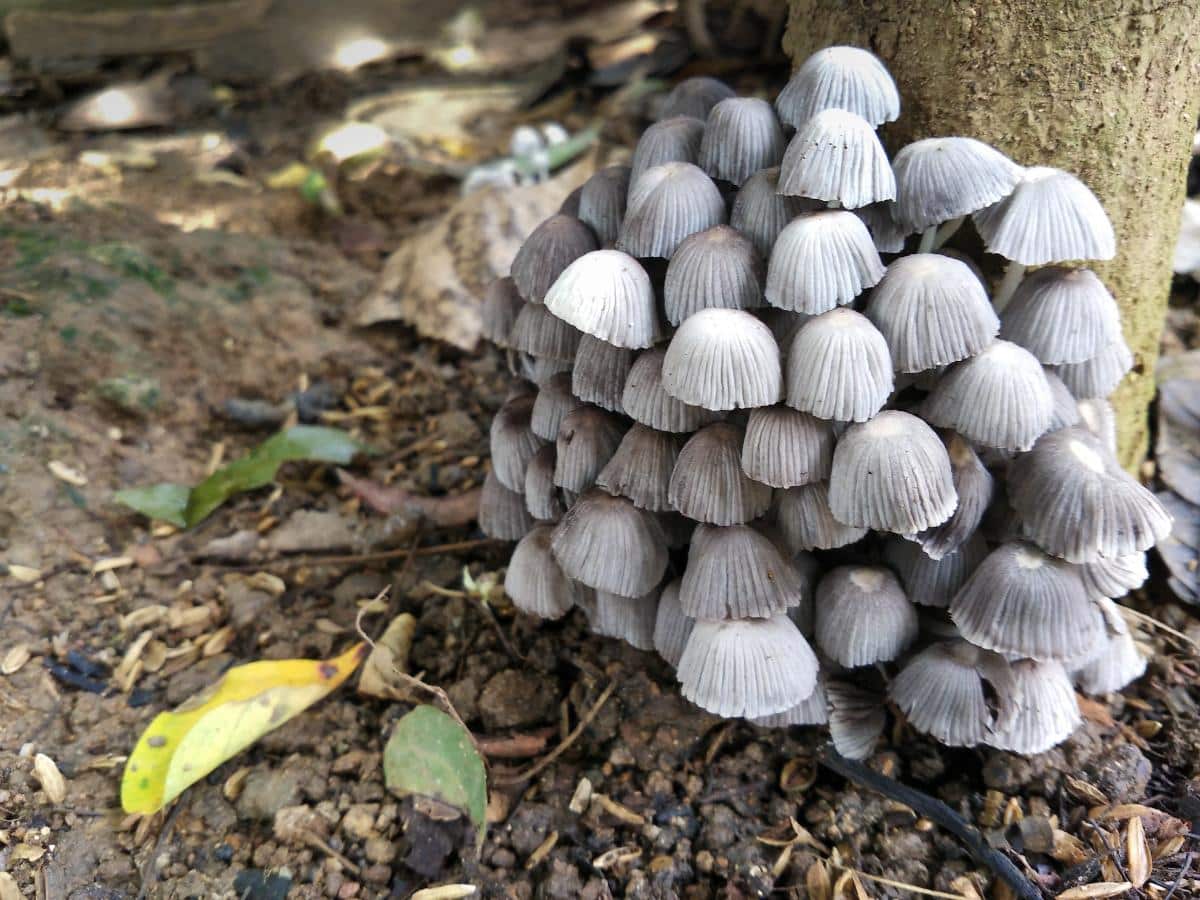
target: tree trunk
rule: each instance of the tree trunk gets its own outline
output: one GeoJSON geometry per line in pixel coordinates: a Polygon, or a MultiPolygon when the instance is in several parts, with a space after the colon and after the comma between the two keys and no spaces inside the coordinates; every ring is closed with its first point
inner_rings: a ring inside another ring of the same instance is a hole
{"type": "Polygon", "coordinates": [[[1093,266],[1119,301],[1126,338],[1135,358],[1134,370],[1111,399],[1118,410],[1120,460],[1128,468],[1138,465],[1148,444],[1148,406],[1154,394],[1154,368],[1170,283],[1172,254],[1179,227],[1187,167],[1200,104],[1200,5],[1194,0],[826,0],[789,0],[791,15],[783,46],[795,65],[824,45],[849,44],[868,48],[880,56],[892,71],[902,96],[901,120],[884,128],[884,139],[892,150],[921,137],[962,134],[989,142],[1022,165],[1051,165],[1074,172],[1097,193],[1112,219],[1118,243],[1117,258],[1093,266]]]}

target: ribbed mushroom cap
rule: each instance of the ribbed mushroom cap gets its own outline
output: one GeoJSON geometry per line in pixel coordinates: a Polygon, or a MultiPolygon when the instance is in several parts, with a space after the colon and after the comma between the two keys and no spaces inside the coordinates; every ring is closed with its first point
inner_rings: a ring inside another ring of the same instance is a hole
{"type": "Polygon", "coordinates": [[[564,372],[570,372],[572,365],[571,361],[553,359],[546,357],[538,357],[523,353],[517,353],[516,374],[535,385],[540,385],[555,375],[564,372]]]}
{"type": "Polygon", "coordinates": [[[882,62],[870,52],[856,47],[835,46],[825,48],[809,56],[793,75],[776,100],[776,108],[782,121],[797,128],[821,111],[832,108],[848,110],[862,117],[874,126],[898,119],[900,112],[900,97],[894,81],[882,62]]]}
{"type": "Polygon", "coordinates": [[[1103,348],[1093,357],[1083,362],[1051,366],[1052,371],[1063,381],[1074,396],[1079,399],[1104,398],[1109,396],[1128,372],[1133,368],[1133,356],[1122,337],[1103,348]]]}
{"type": "Polygon", "coordinates": [[[1010,665],[1016,685],[1018,701],[1016,715],[1006,728],[994,732],[986,742],[992,746],[1024,755],[1041,753],[1062,742],[1081,724],[1082,719],[1071,680],[1061,663],[1030,660],[1019,660],[1010,665]]]}
{"type": "Polygon", "coordinates": [[[616,244],[618,248],[634,256],[670,258],[683,240],[690,235],[723,223],[726,219],[726,206],[720,191],[703,170],[690,163],[668,162],[641,173],[632,185],[625,215],[616,244]]]}
{"type": "Polygon", "coordinates": [[[552,541],[553,552],[566,573],[589,587],[627,597],[640,597],[651,591],[661,580],[668,562],[666,543],[662,528],[653,514],[638,509],[629,500],[594,490],[580,497],[556,527],[552,541]]]}
{"type": "Polygon", "coordinates": [[[501,484],[510,490],[520,493],[524,488],[525,469],[535,453],[545,442],[532,431],[530,426],[534,396],[529,394],[523,394],[509,400],[498,410],[491,423],[490,430],[490,447],[493,469],[501,484]]]}
{"type": "Polygon", "coordinates": [[[984,446],[1008,450],[1026,451],[1051,425],[1053,409],[1053,397],[1041,365],[1033,355],[1018,345],[998,339],[976,355],[953,365],[943,374],[922,407],[922,414],[931,424],[956,430],[965,437],[984,446]]]}
{"type": "Polygon", "coordinates": [[[654,633],[660,592],[656,589],[635,599],[597,590],[595,615],[590,619],[594,633],[622,640],[640,650],[654,650],[654,633]]]}
{"type": "Polygon", "coordinates": [[[1044,435],[1029,453],[1019,456],[1009,465],[1008,496],[1029,537],[1048,552],[1075,563],[1091,562],[1101,557],[1114,558],[1146,550],[1171,532],[1171,518],[1156,497],[1125,472],[1100,439],[1078,426],[1044,435]]]}
{"type": "Polygon", "coordinates": [[[681,586],[679,601],[685,614],[696,619],[729,619],[764,618],[798,604],[802,601],[803,582],[799,574],[771,540],[753,528],[742,525],[722,527],[701,524],[695,529],[681,586]]]}
{"type": "Polygon", "coordinates": [[[631,173],[631,166],[609,166],[594,173],[582,186],[578,218],[592,229],[602,245],[610,245],[615,242],[625,211],[631,173]]]}
{"type": "Polygon", "coordinates": [[[546,306],[528,303],[521,308],[510,333],[509,340],[511,348],[538,358],[568,362],[572,361],[582,336],[579,331],[547,310],[546,306]]]}
{"type": "Polygon", "coordinates": [[[571,389],[571,374],[563,372],[552,376],[541,385],[536,395],[531,415],[531,428],[537,436],[547,441],[556,441],[563,418],[572,411],[586,404],[574,396],[571,389]]]}
{"type": "Polygon", "coordinates": [[[639,177],[648,170],[669,162],[697,163],[705,124],[703,119],[687,116],[676,116],[655,122],[643,132],[636,145],[632,156],[629,186],[630,191],[639,177]]]}
{"type": "Polygon", "coordinates": [[[617,416],[599,408],[583,405],[567,414],[563,419],[556,439],[556,460],[554,482],[559,487],[578,493],[590,488],[616,451],[626,431],[626,423],[617,416]]]}
{"type": "Polygon", "coordinates": [[[1033,167],[1023,170],[1021,179],[1010,195],[992,206],[974,213],[973,220],[988,250],[1025,265],[1036,265],[1077,260],[1107,260],[1115,256],[1115,239],[1111,223],[1103,207],[1092,191],[1070,173],[1049,167],[1033,167]]]}
{"type": "Polygon", "coordinates": [[[778,165],[786,148],[786,141],[772,106],[761,99],[746,97],[730,97],[715,104],[707,118],[700,150],[698,163],[712,178],[727,181],[739,187],[758,170],[778,165]]]}
{"type": "Polygon", "coordinates": [[[1081,363],[1095,356],[1106,347],[1122,339],[1119,314],[1115,300],[1101,281],[1091,270],[1058,266],[1049,266],[1028,274],[1016,290],[1002,317],[1001,336],[1026,348],[1042,362],[1048,364],[1081,363]]]}
{"type": "Polygon", "coordinates": [[[885,698],[881,695],[846,682],[828,679],[824,684],[828,702],[828,721],[831,738],[837,751],[846,758],[864,761],[873,754],[877,743],[886,725],[885,698]]]}
{"type": "Polygon", "coordinates": [[[502,348],[511,347],[510,336],[514,324],[524,304],[511,277],[504,277],[493,280],[487,288],[481,312],[481,332],[483,337],[502,348]]]}
{"type": "Polygon", "coordinates": [[[675,673],[681,683],[683,696],[704,709],[719,716],[755,718],[786,711],[815,690],[819,663],[808,643],[787,616],[781,613],[769,618],[726,621],[696,621],[675,673]]]}
{"type": "Polygon", "coordinates": [[[557,522],[566,511],[566,506],[558,489],[553,480],[556,460],[556,448],[554,444],[547,444],[538,450],[526,469],[523,501],[528,512],[534,519],[546,522],[557,522]]]}
{"type": "Polygon", "coordinates": [[[827,573],[817,585],[815,605],[817,643],[821,650],[836,662],[851,668],[896,659],[916,637],[918,629],[917,613],[893,572],[883,566],[840,566],[827,573]]]}
{"type": "Polygon", "coordinates": [[[880,202],[855,209],[854,213],[859,216],[867,227],[878,252],[891,254],[903,252],[907,238],[911,232],[895,220],[891,212],[892,202],[880,202]]]}
{"type": "Polygon", "coordinates": [[[578,218],[580,199],[582,192],[582,184],[571,191],[563,201],[558,209],[558,213],[578,218]]]}
{"type": "Polygon", "coordinates": [[[619,446],[597,478],[595,483],[609,492],[627,497],[638,507],[656,512],[670,509],[668,498],[668,486],[680,449],[680,440],[671,433],[661,432],[640,424],[634,424],[624,435],[619,446]]]}
{"type": "Polygon", "coordinates": [[[667,350],[663,348],[656,348],[639,353],[628,372],[621,397],[621,404],[626,414],[642,425],[661,431],[676,433],[691,432],[719,418],[719,414],[684,403],[668,394],[663,385],[662,372],[667,350]]]}
{"type": "Polygon", "coordinates": [[[991,501],[994,487],[993,478],[967,440],[952,432],[944,440],[950,460],[954,490],[958,498],[958,505],[950,518],[940,525],[906,537],[917,542],[928,557],[936,561],[954,552],[968,541],[978,528],[991,501]]]}
{"type": "Polygon", "coordinates": [[[934,644],[914,656],[889,685],[889,695],[915,728],[950,746],[973,746],[987,740],[996,728],[1007,726],[1016,712],[1014,698],[1015,683],[1009,664],[1001,657],[959,640],[934,644]],[[989,695],[998,699],[1002,706],[996,709],[989,701],[989,695]],[[984,681],[991,687],[985,695],[984,681]]]}
{"type": "Polygon", "coordinates": [[[1103,637],[1105,624],[1098,607],[1090,599],[1076,568],[1059,559],[1047,555],[1031,543],[1011,542],[1000,546],[981,562],[950,604],[950,615],[964,637],[976,645],[1001,653],[1041,660],[1069,660],[1103,637]]]}
{"type": "Polygon", "coordinates": [[[730,225],[748,238],[764,260],[769,258],[778,235],[793,218],[801,213],[822,206],[819,202],[783,196],[777,193],[780,168],[774,167],[757,172],[744,182],[736,196],[730,216],[730,225]]]}
{"type": "Polygon", "coordinates": [[[788,147],[782,162],[779,189],[784,195],[838,202],[849,209],[895,198],[895,180],[886,154],[871,124],[856,114],[840,109],[826,109],[799,126],[788,147]]]}
{"type": "Polygon", "coordinates": [[[580,399],[613,412],[624,413],[621,400],[626,378],[633,364],[635,350],[617,347],[591,335],[584,335],[577,350],[571,374],[572,393],[580,399]]]}
{"type": "Polygon", "coordinates": [[[874,416],[886,403],[893,389],[892,361],[884,338],[865,316],[846,308],[839,308],[810,319],[797,331],[787,352],[786,405],[823,419],[862,422],[874,416]]]}
{"type": "Polygon", "coordinates": [[[546,307],[551,313],[585,333],[619,347],[638,349],[653,346],[663,334],[653,287],[646,272],[637,260],[618,250],[598,250],[583,256],[569,266],[546,294],[546,307]]]}
{"type": "Polygon", "coordinates": [[[910,601],[923,606],[946,608],[963,584],[988,554],[986,541],[977,532],[955,550],[936,560],[926,555],[919,544],[897,537],[891,538],[885,546],[885,558],[895,569],[910,601]]]}
{"type": "Polygon", "coordinates": [[[828,485],[824,482],[816,482],[779,491],[775,494],[774,509],[774,518],[787,547],[791,552],[834,549],[854,543],[866,535],[868,529],[846,525],[836,520],[829,508],[828,495],[828,485]]]}
{"type": "Polygon", "coordinates": [[[530,303],[539,304],[543,302],[546,292],[568,266],[578,258],[599,248],[596,237],[589,227],[576,218],[559,213],[545,220],[533,231],[518,250],[511,267],[511,276],[522,298],[530,303]]]}
{"type": "Polygon", "coordinates": [[[925,422],[910,414],[898,411],[884,411],[870,421],[850,426],[839,440],[834,452],[829,491],[830,510],[837,520],[846,524],[903,534],[915,532],[938,525],[949,519],[957,505],[948,453],[937,435],[925,422]]]}
{"type": "Polygon", "coordinates": [[[680,453],[670,480],[668,495],[671,505],[684,516],[697,521],[717,525],[744,524],[764,514],[770,506],[771,488],[748,478],[741,468],[740,459],[743,434],[741,429],[731,423],[715,423],[702,429],[689,439],[680,453]]]}
{"type": "Polygon", "coordinates": [[[765,294],[766,300],[774,306],[797,312],[815,315],[852,302],[863,290],[878,283],[885,270],[867,227],[857,215],[847,210],[826,210],[802,214],[793,220],[778,236],[769,261],[765,294]]]}
{"type": "Polygon", "coordinates": [[[1080,566],[1081,576],[1086,587],[1095,594],[1114,599],[1122,596],[1142,586],[1148,578],[1148,571],[1145,553],[1135,553],[1112,558],[1099,558],[1080,566]]]}
{"type": "Polygon", "coordinates": [[[525,499],[521,493],[510,490],[502,485],[493,472],[489,471],[486,475],[480,496],[478,520],[481,529],[485,535],[494,539],[508,541],[520,540],[534,525],[534,521],[527,509],[525,499]]]}
{"type": "Polygon", "coordinates": [[[714,411],[724,411],[773,405],[782,399],[782,370],[779,349],[769,329],[749,312],[731,309],[703,309],[684,320],[668,345],[662,368],[662,384],[667,393],[685,403],[714,411]]]}
{"type": "Polygon", "coordinates": [[[992,205],[1010,194],[1017,184],[1021,169],[1006,156],[985,143],[966,137],[939,137],[915,141],[899,150],[893,161],[897,192],[893,216],[911,231],[921,231],[944,222],[969,215],[992,205]]]}
{"type": "Polygon", "coordinates": [[[505,576],[504,585],[505,592],[516,607],[524,612],[546,619],[557,619],[566,614],[575,604],[576,592],[572,583],[563,572],[550,550],[552,526],[538,525],[522,538],[513,551],[505,576]]]}
{"type": "Polygon", "coordinates": [[[750,309],[763,306],[764,264],[750,241],[728,225],[720,225],[688,237],[679,245],[667,268],[664,290],[664,302],[667,320],[673,325],[678,325],[693,313],[706,308],[750,309]]]}
{"type": "Polygon", "coordinates": [[[831,423],[785,406],[771,406],[752,410],[748,417],[742,451],[742,466],[747,475],[753,479],[778,488],[786,488],[828,479],[836,437],[831,423]]]}
{"type": "Polygon", "coordinates": [[[811,694],[806,698],[783,712],[751,719],[751,723],[757,726],[767,728],[783,728],[792,726],[821,725],[828,723],[829,713],[827,696],[819,674],[817,683],[811,694]]]}
{"type": "Polygon", "coordinates": [[[685,646],[694,624],[694,620],[684,614],[679,599],[681,579],[675,579],[664,587],[660,595],[653,635],[654,648],[673,668],[677,667],[685,646]]]}
{"type": "Polygon", "coordinates": [[[1079,423],[1081,417],[1078,403],[1067,387],[1057,375],[1048,367],[1044,367],[1047,382],[1050,388],[1053,401],[1051,424],[1047,431],[1056,431],[1079,423]]]}
{"type": "Polygon", "coordinates": [[[735,92],[730,86],[715,78],[703,76],[686,79],[674,86],[664,99],[659,111],[659,120],[680,116],[689,116],[704,121],[713,107],[722,100],[736,96],[735,92]]]}
{"type": "Polygon", "coordinates": [[[999,332],[1000,324],[983,287],[968,267],[957,259],[934,253],[918,253],[893,261],[867,302],[865,313],[886,339],[896,371],[914,373],[959,361],[982,351],[999,332]]]}
{"type": "Polygon", "coordinates": [[[1109,635],[1105,648],[1090,661],[1075,673],[1075,679],[1082,691],[1095,695],[1119,691],[1144,674],[1148,661],[1139,649],[1131,633],[1109,635]]]}
{"type": "Polygon", "coordinates": [[[1114,456],[1117,452],[1117,427],[1115,410],[1106,398],[1090,398],[1077,401],[1075,406],[1078,416],[1078,423],[1084,428],[1100,439],[1103,444],[1114,456]]]}

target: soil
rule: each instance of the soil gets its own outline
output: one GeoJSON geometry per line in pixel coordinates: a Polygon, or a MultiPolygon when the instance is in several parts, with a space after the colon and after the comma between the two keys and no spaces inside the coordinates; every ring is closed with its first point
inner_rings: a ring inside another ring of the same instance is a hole
{"type": "MultiPolygon", "coordinates": [[[[234,149],[242,182],[194,176],[201,132],[227,123],[200,118],[127,140],[52,134],[48,154],[17,168],[0,234],[0,557],[4,562],[0,659],[24,646],[30,659],[0,681],[0,869],[12,874],[21,896],[67,899],[405,897],[428,885],[470,884],[491,898],[912,896],[905,883],[967,897],[1002,893],[956,839],[904,806],[833,775],[816,762],[824,738],[812,728],[772,731],[713,718],[680,699],[669,667],[654,655],[590,634],[579,612],[555,624],[532,621],[498,600],[490,613],[462,591],[464,567],[476,580],[503,570],[507,547],[484,541],[473,527],[438,530],[368,510],[327,465],[288,464],[274,487],[238,497],[190,532],[156,526],[112,501],[116,489],[162,481],[195,482],[218,462],[242,455],[285,421],[317,421],[349,428],[381,452],[355,465],[355,473],[429,496],[460,495],[481,483],[489,419],[511,384],[503,360],[487,348],[467,355],[399,328],[358,331],[350,323],[387,250],[454,200],[454,182],[410,167],[382,167],[346,190],[342,219],[322,214],[296,193],[247,189],[298,153],[351,88],[339,81],[235,102],[236,120],[261,138],[234,149]],[[151,717],[191,697],[231,665],[256,659],[332,656],[353,642],[360,605],[387,587],[390,609],[363,622],[376,635],[400,611],[418,620],[408,669],[441,688],[484,747],[526,749],[490,757],[489,834],[476,857],[457,813],[393,797],[384,787],[380,755],[392,723],[412,706],[341,689],[190,788],[166,814],[125,817],[118,796],[122,763],[151,717]],[[150,168],[85,163],[86,151],[175,139],[150,168]],[[558,744],[613,684],[609,699],[560,758],[524,782],[511,778],[558,744]],[[112,673],[145,630],[165,656],[123,683],[112,673]],[[32,771],[37,753],[51,757],[67,780],[66,799],[53,803],[32,771]],[[402,559],[371,556],[416,542],[467,547],[402,559]],[[119,557],[119,568],[93,575],[95,563],[119,557]]],[[[1190,897],[1191,837],[1200,822],[1200,681],[1195,647],[1152,629],[1145,637],[1158,651],[1147,675],[1123,694],[1086,706],[1087,724],[1063,746],[1032,760],[992,751],[945,750],[897,722],[870,766],[945,801],[1052,891],[1126,875],[1125,822],[1140,815],[1156,858],[1144,895],[1190,897]]],[[[1155,584],[1130,603],[1199,640],[1200,622],[1155,584]]]]}

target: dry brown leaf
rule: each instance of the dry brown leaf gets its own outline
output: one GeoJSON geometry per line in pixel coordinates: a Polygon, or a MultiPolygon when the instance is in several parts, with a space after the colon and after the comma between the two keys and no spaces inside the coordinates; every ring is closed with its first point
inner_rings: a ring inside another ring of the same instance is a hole
{"type": "Polygon", "coordinates": [[[1150,849],[1145,833],[1141,818],[1136,816],[1129,819],[1126,834],[1126,865],[1129,880],[1137,887],[1141,887],[1149,879],[1152,868],[1152,861],[1150,849]]]}
{"type": "Polygon", "coordinates": [[[1069,889],[1057,895],[1057,900],[1102,900],[1106,898],[1117,897],[1132,889],[1133,885],[1127,881],[1119,882],[1098,882],[1069,889]]]}
{"type": "Polygon", "coordinates": [[[1097,788],[1091,784],[1068,774],[1065,779],[1069,791],[1077,797],[1090,803],[1101,805],[1108,805],[1109,799],[1097,788]]]}
{"type": "Polygon", "coordinates": [[[401,699],[408,696],[408,689],[396,674],[407,672],[409,654],[416,628],[416,619],[410,613],[401,613],[392,620],[383,634],[374,645],[363,667],[358,686],[358,692],[387,699],[401,699]]]}

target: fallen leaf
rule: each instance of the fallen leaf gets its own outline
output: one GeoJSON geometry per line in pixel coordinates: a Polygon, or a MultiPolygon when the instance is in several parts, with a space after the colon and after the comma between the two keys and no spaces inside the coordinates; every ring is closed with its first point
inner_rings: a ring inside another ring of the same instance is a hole
{"type": "Polygon", "coordinates": [[[190,490],[187,486],[173,483],[161,483],[152,485],[121,490],[114,495],[116,501],[135,510],[152,519],[166,522],[181,528],[187,528],[185,516],[190,490]]]}
{"type": "Polygon", "coordinates": [[[1104,898],[1117,897],[1132,889],[1133,885],[1127,881],[1121,882],[1098,882],[1069,889],[1057,895],[1057,900],[1100,900],[1104,898]]]}
{"type": "Polygon", "coordinates": [[[403,512],[415,513],[436,527],[450,528],[468,524],[477,518],[481,493],[481,489],[474,489],[461,494],[436,497],[418,495],[398,487],[379,484],[368,479],[358,478],[339,468],[338,475],[341,482],[375,511],[388,515],[403,512]]]}
{"type": "Polygon", "coordinates": [[[361,693],[392,700],[407,699],[407,693],[398,683],[397,673],[407,672],[409,654],[416,628],[416,619],[409,613],[400,613],[389,624],[385,631],[376,642],[364,665],[357,689],[361,693]]]}
{"type": "Polygon", "coordinates": [[[335,689],[352,674],[366,654],[366,644],[358,644],[340,656],[327,661],[299,659],[255,662],[230,669],[220,680],[173,711],[159,714],[142,735],[127,762],[121,788],[122,806],[127,813],[153,814],[177,797],[183,790],[335,689]]]}

